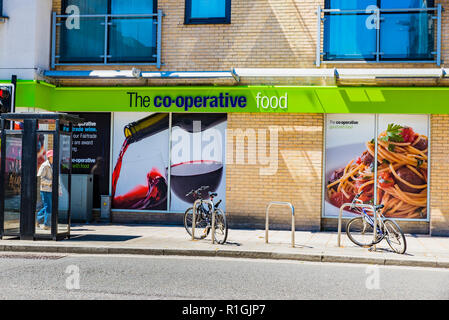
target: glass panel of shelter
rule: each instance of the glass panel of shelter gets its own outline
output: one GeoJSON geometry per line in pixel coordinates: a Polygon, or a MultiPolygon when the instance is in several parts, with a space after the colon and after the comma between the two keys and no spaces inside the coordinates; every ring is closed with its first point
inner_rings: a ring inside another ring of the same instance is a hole
{"type": "MultiPolygon", "coordinates": [[[[53,148],[54,134],[38,132],[37,137],[37,181],[36,225],[36,229],[35,233],[38,235],[42,234],[47,235],[51,235],[51,216],[53,211],[52,200],[52,189],[53,167],[53,155],[52,157],[53,148]]],[[[39,124],[39,130],[50,130],[49,124],[39,124]]]]}
{"type": "Polygon", "coordinates": [[[70,189],[71,179],[70,175],[71,171],[71,138],[70,134],[66,134],[60,133],[60,148],[59,154],[60,160],[59,164],[60,168],[59,170],[58,203],[58,233],[64,233],[69,231],[69,227],[70,221],[69,217],[70,201],[70,189]]]}
{"type": "Polygon", "coordinates": [[[22,136],[20,132],[15,133],[6,133],[5,142],[5,165],[4,186],[4,235],[9,236],[19,236],[20,230],[21,191],[22,156],[22,136]]]}

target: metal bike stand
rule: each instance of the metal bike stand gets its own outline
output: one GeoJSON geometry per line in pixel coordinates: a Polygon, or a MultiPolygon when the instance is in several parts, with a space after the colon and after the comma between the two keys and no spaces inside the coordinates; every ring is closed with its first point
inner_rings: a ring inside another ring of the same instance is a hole
{"type": "Polygon", "coordinates": [[[199,200],[196,200],[193,205],[192,222],[192,241],[194,241],[194,237],[196,224],[196,208],[198,203],[202,203],[201,202],[200,198],[199,200]]]}
{"type": "MultiPolygon", "coordinates": [[[[338,221],[338,229],[337,246],[341,248],[341,230],[342,214],[343,208],[352,206],[352,203],[345,203],[340,207],[338,221]]],[[[375,242],[377,233],[377,213],[374,206],[373,205],[363,204],[355,204],[354,207],[367,208],[371,209],[374,213],[374,235],[373,242],[375,242]]]]}
{"type": "Polygon", "coordinates": [[[269,222],[269,210],[272,205],[285,205],[290,207],[292,211],[292,228],[291,226],[292,232],[291,239],[293,240],[291,241],[292,247],[295,247],[295,223],[294,206],[289,202],[285,202],[271,201],[268,205],[266,210],[265,239],[265,243],[268,243],[269,239],[268,240],[269,222]]]}
{"type": "MultiPolygon", "coordinates": [[[[208,204],[208,205],[211,211],[214,207],[214,206],[211,200],[203,200],[199,199],[194,202],[193,207],[192,227],[192,241],[196,238],[194,238],[196,223],[196,209],[198,204],[204,203],[208,204]]],[[[212,214],[212,242],[214,245],[215,241],[215,235],[214,237],[215,229],[215,215],[213,211],[212,214]]]]}

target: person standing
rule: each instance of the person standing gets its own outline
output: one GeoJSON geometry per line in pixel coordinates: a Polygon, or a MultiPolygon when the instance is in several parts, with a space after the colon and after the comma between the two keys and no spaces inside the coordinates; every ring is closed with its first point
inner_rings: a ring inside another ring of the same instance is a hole
{"type": "Polygon", "coordinates": [[[47,160],[43,162],[38,171],[37,176],[40,177],[40,191],[41,199],[43,207],[37,214],[37,226],[45,230],[49,230],[50,228],[52,208],[52,186],[53,172],[52,168],[53,162],[53,150],[49,150],[46,154],[47,160]]]}

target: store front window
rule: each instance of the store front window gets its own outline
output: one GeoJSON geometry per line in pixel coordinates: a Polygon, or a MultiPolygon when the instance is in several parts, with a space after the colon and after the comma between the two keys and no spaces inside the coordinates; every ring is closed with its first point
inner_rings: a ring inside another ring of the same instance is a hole
{"type": "MultiPolygon", "coordinates": [[[[429,115],[359,114],[328,114],[326,118],[324,188],[324,194],[323,217],[338,217],[340,207],[345,203],[351,202],[355,195],[363,191],[360,199],[368,204],[374,204],[375,192],[377,187],[377,204],[384,204],[382,211],[383,215],[391,218],[421,220],[429,220],[428,212],[429,142],[429,115]],[[378,176],[376,186],[374,179],[376,168],[378,176]],[[375,162],[377,138],[377,169],[375,162]]],[[[355,215],[348,209],[342,212],[344,216],[349,217],[355,215]]]]}
{"type": "Polygon", "coordinates": [[[225,190],[225,176],[226,114],[184,114],[119,112],[114,114],[113,166],[112,181],[112,209],[182,212],[193,202],[186,195],[190,190],[209,185],[208,191],[216,192],[224,198],[225,190]]]}

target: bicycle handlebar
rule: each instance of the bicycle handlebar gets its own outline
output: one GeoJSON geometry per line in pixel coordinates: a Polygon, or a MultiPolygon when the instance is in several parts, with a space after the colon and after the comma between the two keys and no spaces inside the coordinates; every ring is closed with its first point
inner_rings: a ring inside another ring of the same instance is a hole
{"type": "Polygon", "coordinates": [[[202,186],[197,189],[195,190],[192,189],[188,194],[187,192],[186,197],[192,195],[190,194],[194,194],[194,195],[199,193],[201,191],[209,189],[209,186],[202,186]]]}

